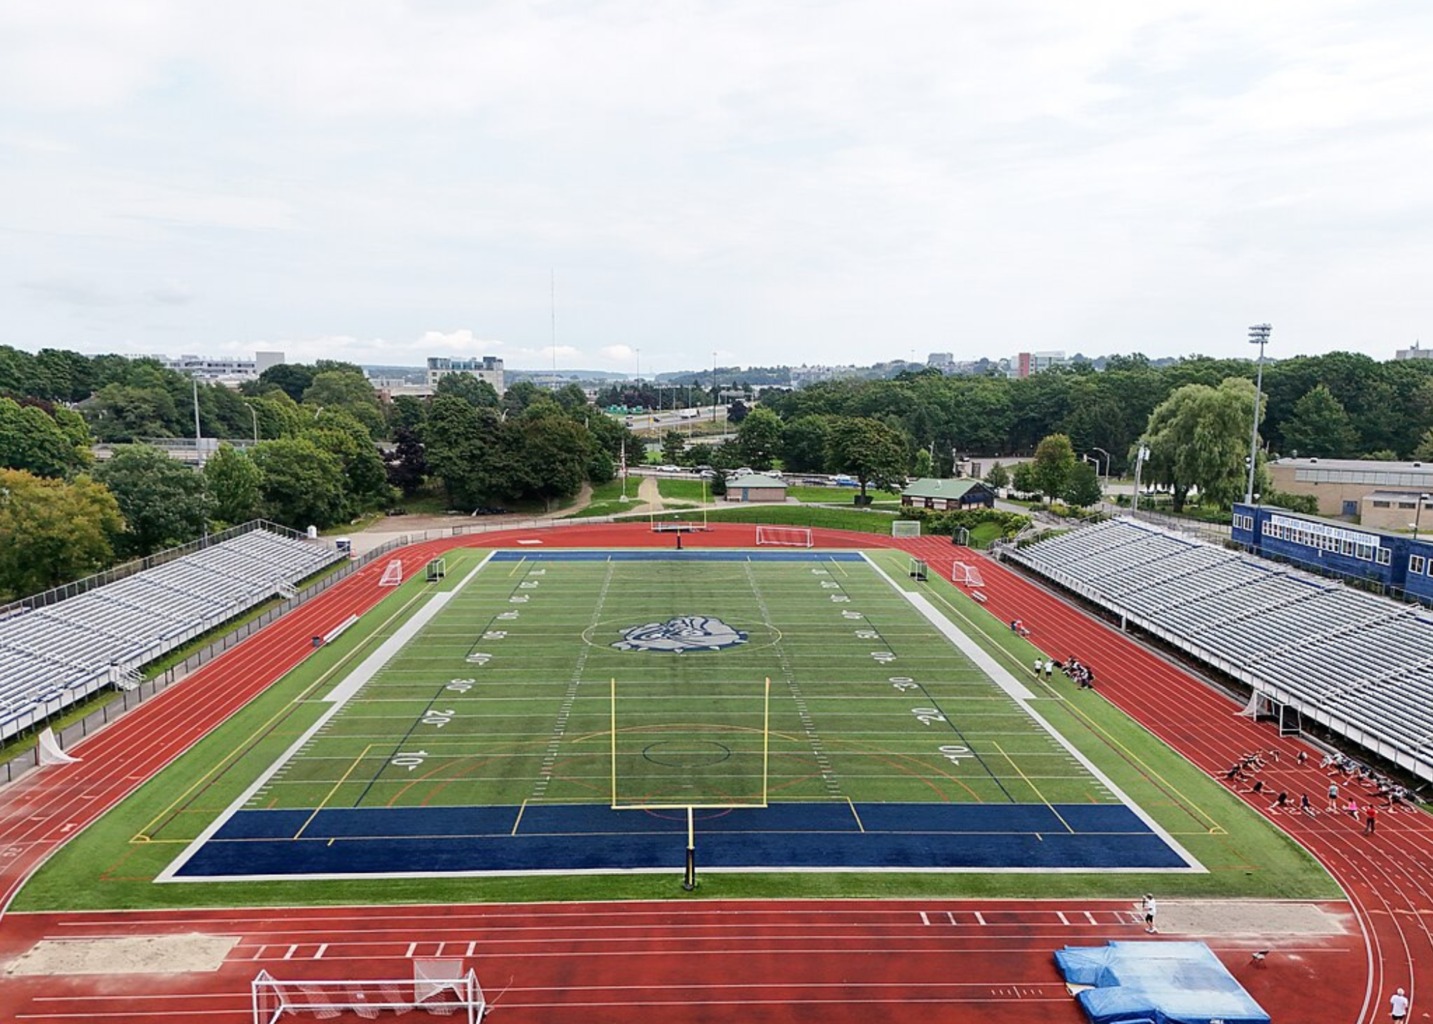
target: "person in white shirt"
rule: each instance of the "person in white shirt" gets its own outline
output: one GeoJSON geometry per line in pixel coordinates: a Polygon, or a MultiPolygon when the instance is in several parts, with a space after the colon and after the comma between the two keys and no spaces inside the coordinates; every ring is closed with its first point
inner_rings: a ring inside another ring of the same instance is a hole
{"type": "Polygon", "coordinates": [[[1151,892],[1144,897],[1143,904],[1143,909],[1146,926],[1146,932],[1152,934],[1157,934],[1156,924],[1157,904],[1151,892]]]}
{"type": "Polygon", "coordinates": [[[1391,1019],[1396,1022],[1403,1021],[1406,1017],[1410,1003],[1403,990],[1400,986],[1390,1000],[1391,1019]]]}

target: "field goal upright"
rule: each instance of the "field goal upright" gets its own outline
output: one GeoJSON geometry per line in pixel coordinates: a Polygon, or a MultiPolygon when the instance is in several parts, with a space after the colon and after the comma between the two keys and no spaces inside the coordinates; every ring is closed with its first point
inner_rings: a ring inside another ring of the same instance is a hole
{"type": "Polygon", "coordinates": [[[808,528],[784,527],[757,525],[756,544],[760,546],[786,546],[810,548],[814,545],[812,530],[808,528]]]}
{"type": "Polygon", "coordinates": [[[303,1016],[312,1019],[328,1019],[351,1013],[365,1019],[376,1019],[385,1011],[400,1017],[412,1013],[450,1017],[471,1024],[480,1024],[488,1006],[474,970],[463,970],[462,960],[414,959],[412,977],[400,979],[316,980],[278,980],[263,969],[251,982],[253,1024],[275,1024],[289,1016],[303,1016]]]}

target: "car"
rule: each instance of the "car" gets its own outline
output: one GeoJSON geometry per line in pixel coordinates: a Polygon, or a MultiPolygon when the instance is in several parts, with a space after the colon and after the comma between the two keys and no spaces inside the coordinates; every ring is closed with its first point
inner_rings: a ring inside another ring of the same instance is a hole
{"type": "Polygon", "coordinates": [[[658,467],[659,471],[663,472],[674,473],[682,471],[679,466],[670,464],[665,464],[658,467]]]}
{"type": "Polygon", "coordinates": [[[843,487],[855,487],[859,486],[858,481],[854,478],[848,475],[842,474],[838,474],[833,478],[833,482],[836,486],[843,487]]]}
{"type": "Polygon", "coordinates": [[[754,471],[749,467],[740,467],[731,472],[731,476],[736,477],[741,477],[750,475],[754,475],[754,471]]]}

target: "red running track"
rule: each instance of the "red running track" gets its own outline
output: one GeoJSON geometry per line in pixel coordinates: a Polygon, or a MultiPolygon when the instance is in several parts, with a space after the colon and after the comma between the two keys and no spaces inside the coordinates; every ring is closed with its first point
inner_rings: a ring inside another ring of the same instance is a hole
{"type": "MultiPolygon", "coordinates": [[[[337,968],[370,977],[403,969],[409,956],[474,950],[491,997],[505,985],[505,966],[514,982],[500,1003],[506,1014],[529,1021],[626,1020],[645,1015],[673,1021],[867,1021],[981,1021],[1029,1016],[1071,1024],[1083,1018],[1055,979],[1048,952],[1057,945],[1139,935],[1126,904],[909,902],[673,903],[450,908],[370,908],[85,914],[9,914],[0,919],[0,958],[12,959],[43,937],[215,931],[240,937],[221,969],[211,973],[0,980],[1,1006],[16,1020],[112,1019],[140,1023],[179,1020],[246,1021],[248,979],[271,960],[284,966],[277,976],[316,977],[337,968]]],[[[82,761],[33,773],[0,793],[0,910],[46,857],[311,652],[307,638],[377,604],[381,559],[75,747],[82,761]]],[[[1168,672],[1170,691],[1156,694],[1100,670],[1101,690],[1115,699],[1128,688],[1131,711],[1201,764],[1212,752],[1201,744],[1228,740],[1228,705],[1186,676],[1011,574],[988,568],[992,611],[1014,606],[1050,640],[1113,659],[1141,655],[1168,672]]],[[[1363,994],[1343,982],[1364,963],[1358,935],[1303,940],[1286,952],[1288,968],[1260,971],[1247,962],[1248,944],[1210,942],[1258,999],[1297,1015],[1277,1019],[1372,1020],[1363,994]]],[[[639,527],[593,526],[433,540],[401,552],[411,574],[431,555],[461,545],[516,546],[523,540],[547,546],[675,546],[675,537],[639,527]]],[[[683,537],[686,548],[752,546],[755,527],[726,525],[683,537]]],[[[891,546],[888,538],[817,531],[821,547],[891,546]]],[[[950,545],[929,539],[899,544],[939,565],[950,558],[950,545]]],[[[1213,762],[1274,741],[1261,730],[1219,751],[1213,762]]],[[[1389,952],[1383,931],[1373,928],[1380,960],[1389,952]]],[[[1366,901],[1354,904],[1366,929],[1372,912],[1366,901]]],[[[1317,819],[1342,839],[1341,821],[1317,819]]]]}

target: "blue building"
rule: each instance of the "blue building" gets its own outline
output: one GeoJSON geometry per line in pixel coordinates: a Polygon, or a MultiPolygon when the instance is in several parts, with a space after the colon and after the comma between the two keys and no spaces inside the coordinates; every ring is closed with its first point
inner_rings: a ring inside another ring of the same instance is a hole
{"type": "Polygon", "coordinates": [[[1433,605],[1433,540],[1363,528],[1277,508],[1238,503],[1234,506],[1231,539],[1238,545],[1263,557],[1288,562],[1310,571],[1361,582],[1377,592],[1433,605]]]}

